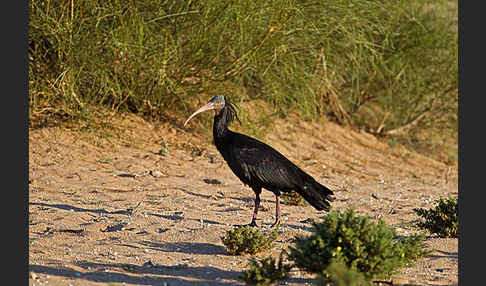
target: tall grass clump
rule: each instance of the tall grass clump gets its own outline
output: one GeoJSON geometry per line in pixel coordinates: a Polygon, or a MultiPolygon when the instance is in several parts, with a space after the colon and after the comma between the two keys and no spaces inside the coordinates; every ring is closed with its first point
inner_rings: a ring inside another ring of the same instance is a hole
{"type": "Polygon", "coordinates": [[[165,120],[174,120],[184,116],[197,105],[218,93],[231,94],[236,103],[262,99],[271,106],[270,112],[283,116],[293,109],[309,119],[324,115],[330,116],[340,123],[360,126],[378,134],[392,135],[417,134],[417,129],[426,128],[457,130],[457,8],[451,1],[413,0],[385,1],[381,0],[359,1],[351,0],[307,1],[285,0],[261,1],[170,1],[148,0],[144,1],[39,0],[30,2],[29,37],[29,87],[31,117],[60,113],[91,116],[89,110],[101,105],[110,109],[137,113],[165,120]]]}

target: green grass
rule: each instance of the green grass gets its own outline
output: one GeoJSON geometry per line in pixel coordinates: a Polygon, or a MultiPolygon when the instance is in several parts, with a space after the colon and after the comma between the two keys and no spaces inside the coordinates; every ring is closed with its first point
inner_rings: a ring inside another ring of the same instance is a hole
{"type": "MultiPolygon", "coordinates": [[[[45,126],[35,120],[73,120],[89,125],[103,124],[97,114],[99,108],[140,114],[146,117],[173,122],[180,121],[211,96],[222,93],[230,96],[243,106],[260,99],[269,107],[249,125],[269,124],[273,115],[284,117],[290,112],[298,112],[307,120],[328,116],[343,124],[347,123],[384,135],[421,137],[417,135],[422,128],[439,134],[448,129],[448,136],[457,137],[457,5],[454,1],[410,0],[385,1],[381,0],[359,1],[350,0],[308,1],[277,0],[273,1],[220,1],[212,0],[190,1],[76,1],[47,0],[30,2],[29,34],[29,90],[31,126],[45,126]]],[[[209,118],[200,117],[204,124],[209,125],[209,118]]],[[[262,130],[253,127],[253,132],[262,134],[262,130]]]]}

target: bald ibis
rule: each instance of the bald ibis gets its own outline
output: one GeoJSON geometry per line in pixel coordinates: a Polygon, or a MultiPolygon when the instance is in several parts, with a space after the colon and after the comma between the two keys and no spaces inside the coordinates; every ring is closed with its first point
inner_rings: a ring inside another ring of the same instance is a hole
{"type": "Polygon", "coordinates": [[[268,145],[249,136],[231,131],[227,128],[235,118],[239,121],[235,107],[229,100],[221,95],[214,97],[206,104],[196,111],[185,121],[184,126],[196,115],[207,110],[214,110],[213,136],[216,147],[235,175],[245,184],[252,188],[256,196],[254,203],[254,211],[250,226],[257,226],[256,222],[262,188],[272,191],[276,197],[275,225],[280,224],[280,202],[279,197],[282,192],[296,191],[317,210],[329,210],[330,202],[334,200],[333,191],[322,185],[276,150],[268,145]]]}

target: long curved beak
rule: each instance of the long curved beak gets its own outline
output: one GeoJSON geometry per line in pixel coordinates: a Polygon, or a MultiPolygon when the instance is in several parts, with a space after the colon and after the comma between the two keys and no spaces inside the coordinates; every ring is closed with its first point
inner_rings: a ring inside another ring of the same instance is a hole
{"type": "Polygon", "coordinates": [[[205,111],[214,109],[214,105],[210,102],[200,108],[196,111],[185,121],[184,126],[195,116],[200,113],[201,113],[205,111]]]}

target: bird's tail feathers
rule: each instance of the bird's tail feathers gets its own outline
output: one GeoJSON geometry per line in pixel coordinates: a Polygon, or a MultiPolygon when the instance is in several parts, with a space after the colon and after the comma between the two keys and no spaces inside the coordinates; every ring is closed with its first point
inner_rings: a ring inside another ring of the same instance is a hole
{"type": "Polygon", "coordinates": [[[322,210],[329,211],[330,207],[330,202],[334,201],[335,198],[333,197],[334,193],[331,190],[324,186],[308,175],[307,175],[302,185],[298,186],[296,190],[301,196],[317,210],[322,210]]]}

